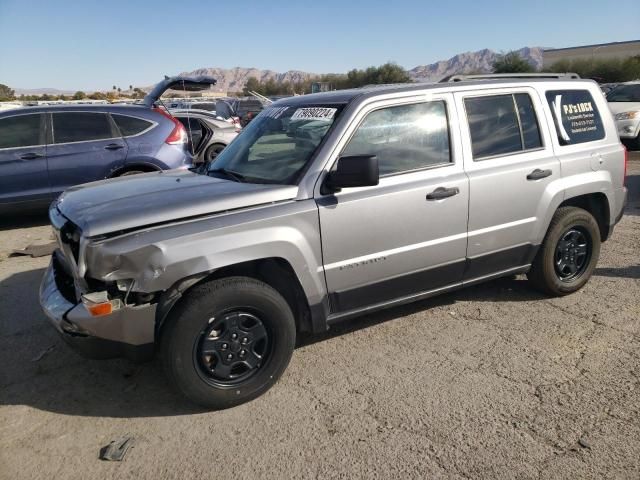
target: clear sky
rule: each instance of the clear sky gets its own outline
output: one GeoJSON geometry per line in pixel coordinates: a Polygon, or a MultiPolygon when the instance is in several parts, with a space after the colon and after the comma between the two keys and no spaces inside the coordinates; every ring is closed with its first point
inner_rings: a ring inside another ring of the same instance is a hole
{"type": "Polygon", "coordinates": [[[527,2],[487,0],[430,1],[426,0],[404,0],[359,2],[346,0],[284,1],[155,0],[151,1],[0,0],[0,82],[15,88],[91,89],[155,84],[165,73],[169,75],[202,67],[255,67],[283,71],[294,69],[320,73],[345,71],[394,61],[406,68],[448,58],[458,53],[486,48],[503,51],[529,46],[560,47],[640,39],[640,6],[637,0],[617,0],[613,2],[581,0],[531,0],[527,2]]]}

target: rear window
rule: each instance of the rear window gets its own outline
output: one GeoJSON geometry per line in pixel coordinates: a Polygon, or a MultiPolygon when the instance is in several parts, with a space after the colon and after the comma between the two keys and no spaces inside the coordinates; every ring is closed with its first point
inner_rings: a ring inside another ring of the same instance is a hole
{"type": "Polygon", "coordinates": [[[40,123],[41,125],[41,114],[30,114],[28,115],[19,115],[0,119],[0,148],[15,148],[42,145],[40,123]]]}
{"type": "Polygon", "coordinates": [[[558,138],[560,145],[571,145],[600,140],[605,137],[605,133],[601,118],[591,94],[586,90],[556,90],[546,92],[546,97],[553,115],[558,138]]]}
{"type": "Polygon", "coordinates": [[[469,98],[465,98],[465,108],[469,125],[474,160],[480,160],[497,156],[511,154],[542,147],[542,143],[537,118],[530,96],[524,92],[517,94],[510,94],[469,98]]]}
{"type": "Polygon", "coordinates": [[[153,125],[151,122],[139,118],[116,114],[112,114],[112,117],[121,132],[122,136],[131,136],[136,135],[144,131],[153,125]]]}
{"type": "Polygon", "coordinates": [[[107,114],[103,113],[75,112],[55,113],[52,115],[53,121],[53,135],[55,144],[97,140],[114,138],[110,123],[107,114]]]}

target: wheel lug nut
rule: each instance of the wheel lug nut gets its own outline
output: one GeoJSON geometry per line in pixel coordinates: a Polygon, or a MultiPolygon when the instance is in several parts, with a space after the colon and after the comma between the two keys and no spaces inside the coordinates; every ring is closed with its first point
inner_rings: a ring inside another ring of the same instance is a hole
{"type": "Polygon", "coordinates": [[[246,355],[246,351],[245,350],[241,350],[239,353],[240,357],[244,357],[246,355]]]}
{"type": "Polygon", "coordinates": [[[236,337],[238,337],[236,333],[232,334],[231,338],[234,340],[238,338],[236,337]]]}
{"type": "Polygon", "coordinates": [[[223,343],[221,348],[223,349],[221,350],[226,350],[228,348],[228,344],[227,343],[223,343]]]}
{"type": "Polygon", "coordinates": [[[233,359],[233,355],[232,354],[228,354],[230,355],[227,355],[227,360],[229,360],[233,359]]]}
{"type": "Polygon", "coordinates": [[[246,344],[248,343],[248,339],[247,337],[243,337],[241,342],[242,344],[246,344]]]}

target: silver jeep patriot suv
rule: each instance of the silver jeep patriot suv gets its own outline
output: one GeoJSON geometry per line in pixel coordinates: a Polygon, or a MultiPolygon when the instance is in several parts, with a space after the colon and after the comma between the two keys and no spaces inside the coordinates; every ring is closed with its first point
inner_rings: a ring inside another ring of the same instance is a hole
{"type": "Polygon", "coordinates": [[[626,155],[604,98],[595,82],[569,79],[498,80],[366,88],[286,98],[265,109],[205,170],[160,172],[98,182],[68,189],[51,207],[50,216],[59,245],[41,284],[40,301],[48,317],[67,342],[88,356],[144,359],[159,349],[169,380],[190,399],[209,408],[225,408],[256,398],[277,381],[291,359],[298,331],[320,332],[350,317],[420,299],[501,276],[526,273],[532,285],[550,295],[565,295],[580,289],[592,275],[602,245],[621,216],[626,199],[625,176],[626,155]]]}

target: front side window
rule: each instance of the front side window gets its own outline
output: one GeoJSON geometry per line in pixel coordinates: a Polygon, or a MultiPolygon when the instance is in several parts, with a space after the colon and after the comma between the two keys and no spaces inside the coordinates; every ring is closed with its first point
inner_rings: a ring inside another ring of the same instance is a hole
{"type": "Polygon", "coordinates": [[[570,145],[599,140],[605,137],[604,126],[592,96],[587,90],[556,90],[546,92],[546,97],[553,115],[560,145],[570,145]]]}
{"type": "Polygon", "coordinates": [[[65,112],[52,114],[53,122],[53,141],[55,144],[97,140],[114,138],[109,120],[107,114],[103,113],[75,112],[65,112]]]}
{"type": "Polygon", "coordinates": [[[449,134],[445,101],[433,101],[418,104],[395,106],[376,110],[368,114],[355,133],[341,156],[377,155],[380,175],[388,175],[451,163],[449,134]]]}
{"type": "Polygon", "coordinates": [[[122,136],[131,136],[136,135],[146,130],[154,124],[146,120],[138,118],[125,115],[113,114],[112,113],[112,117],[121,132],[122,136]]]}
{"type": "Polygon", "coordinates": [[[310,105],[306,106],[286,106],[266,108],[245,128],[237,138],[218,155],[207,171],[209,175],[223,177],[245,182],[256,183],[295,184],[316,150],[329,131],[342,109],[342,105],[310,105]]]}
{"type": "Polygon", "coordinates": [[[640,102],[640,82],[635,84],[626,84],[620,85],[616,87],[609,92],[606,97],[608,102],[640,102]]]}
{"type": "Polygon", "coordinates": [[[30,114],[26,115],[18,115],[0,119],[0,148],[15,148],[33,146],[38,146],[44,144],[41,140],[41,114],[30,114]]]}

